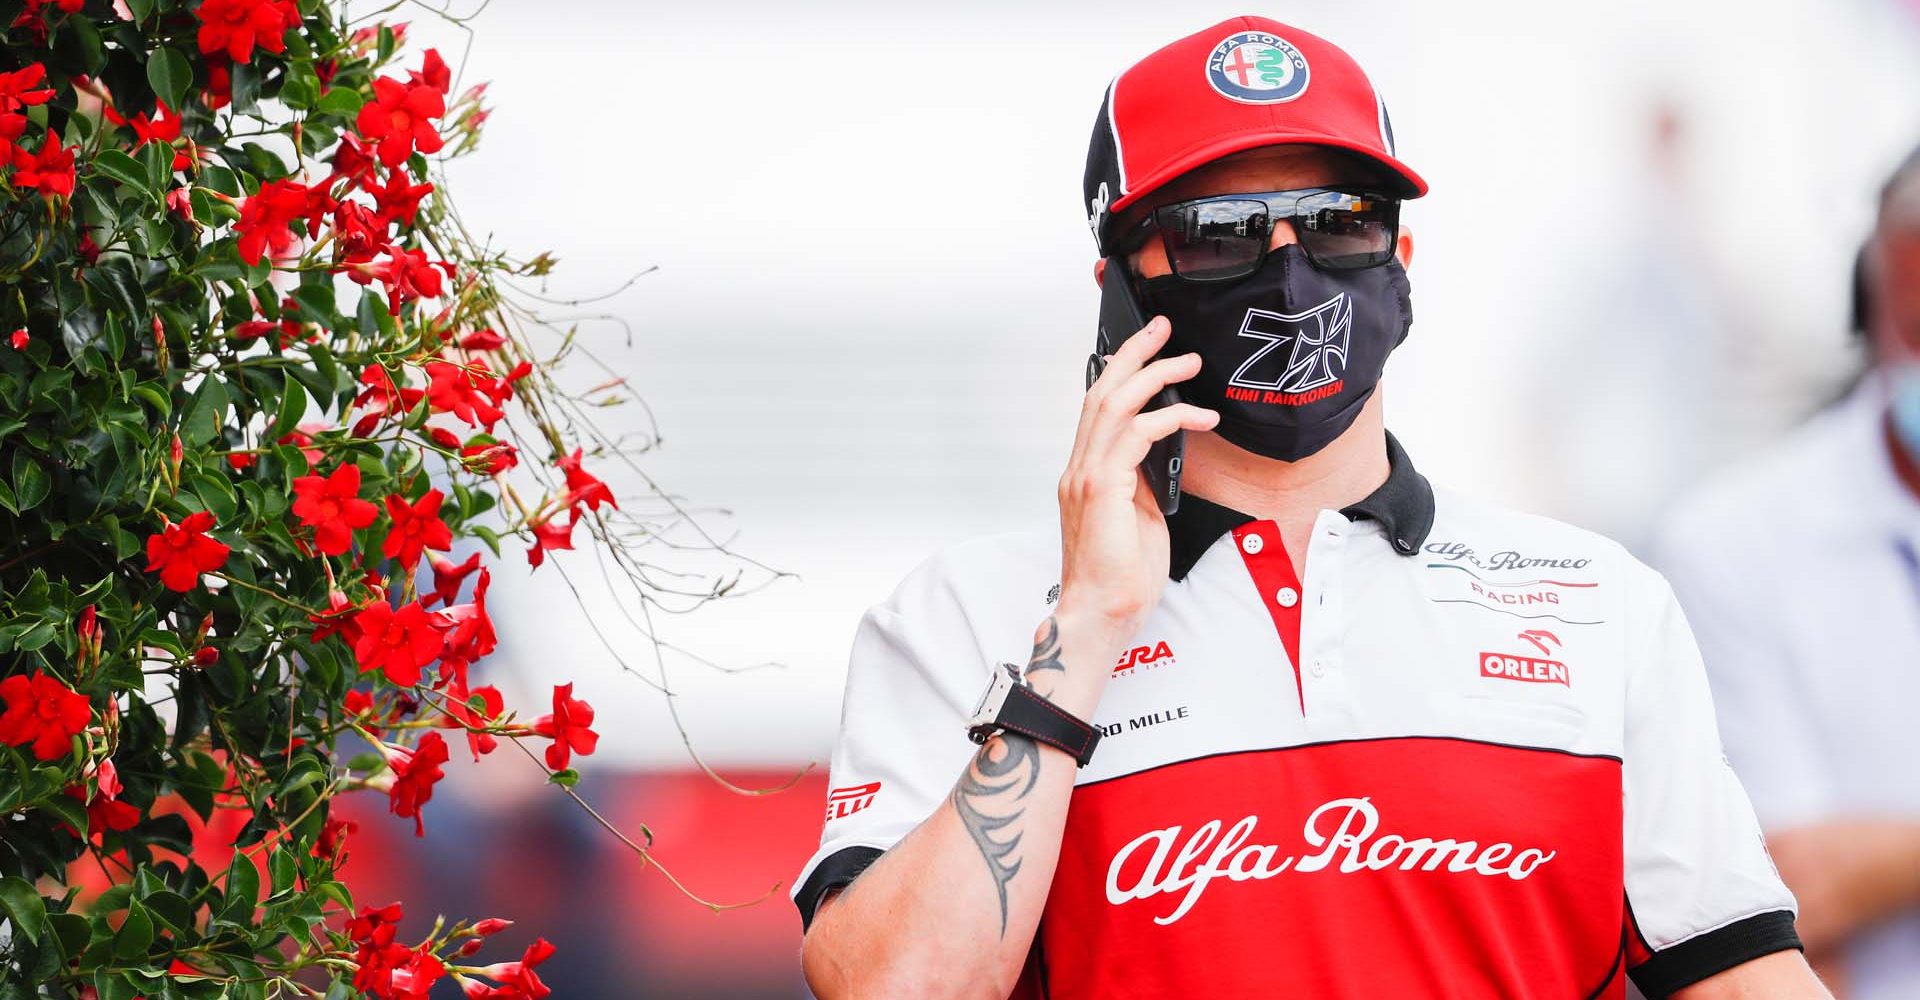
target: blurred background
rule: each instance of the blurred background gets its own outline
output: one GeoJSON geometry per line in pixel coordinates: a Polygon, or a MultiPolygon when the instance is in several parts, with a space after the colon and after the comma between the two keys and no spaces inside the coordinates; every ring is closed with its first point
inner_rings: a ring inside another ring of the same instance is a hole
{"type": "MultiPolygon", "coordinates": [[[[480,153],[452,164],[449,180],[471,228],[524,255],[551,250],[561,265],[543,292],[579,318],[579,339],[646,404],[604,411],[601,425],[659,437],[638,465],[734,552],[759,562],[735,595],[651,623],[666,655],[609,603],[584,553],[557,553],[580,597],[549,568],[494,582],[500,649],[475,672],[517,704],[536,704],[555,677],[576,679],[605,736],[578,790],[626,831],[651,830],[655,855],[697,894],[723,902],[773,894],[758,906],[713,914],[681,895],[523,767],[452,768],[429,810],[425,839],[366,803],[346,873],[362,902],[519,919],[562,951],[542,973],[563,997],[801,998],[798,919],[785,891],[817,839],[848,646],[861,611],[939,546],[1055,517],[1053,490],[1071,441],[1097,298],[1079,183],[1091,124],[1109,77],[1158,45],[1243,11],[1269,15],[1332,39],[1359,58],[1389,102],[1401,153],[1433,186],[1404,216],[1417,238],[1414,331],[1387,368],[1387,421],[1435,482],[1645,544],[1661,511],[1701,478],[1765,445],[1843,390],[1863,362],[1846,328],[1849,272],[1883,178],[1920,137],[1920,0],[1626,0],[1599,6],[1491,0],[1306,0],[1256,7],[1207,3],[660,3],[498,0],[461,25],[403,5],[414,46],[438,46],[466,85],[487,80],[493,108],[480,153]],[[733,784],[776,794],[737,795],[700,770],[693,754],[733,784]]],[[[699,554],[658,551],[667,571],[699,554]]],[[[607,475],[623,496],[648,484],[607,475]]],[[[607,375],[581,364],[583,386],[607,375]]]]}

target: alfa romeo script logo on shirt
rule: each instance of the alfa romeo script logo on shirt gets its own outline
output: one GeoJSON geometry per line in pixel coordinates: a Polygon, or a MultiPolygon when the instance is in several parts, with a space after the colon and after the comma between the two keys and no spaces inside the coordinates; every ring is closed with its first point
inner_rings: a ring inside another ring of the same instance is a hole
{"type": "Polygon", "coordinates": [[[1120,848],[1110,864],[1106,882],[1107,900],[1115,906],[1185,889],[1186,894],[1171,912],[1154,918],[1156,924],[1169,925],[1189,913],[1212,881],[1223,876],[1235,882],[1270,879],[1290,870],[1301,873],[1332,871],[1346,874],[1387,869],[1437,871],[1444,860],[1447,872],[1523,880],[1556,855],[1556,851],[1527,848],[1516,852],[1513,843],[1497,842],[1481,846],[1476,841],[1404,836],[1390,833],[1373,838],[1380,822],[1378,811],[1366,797],[1334,799],[1316,808],[1306,819],[1302,838],[1319,853],[1278,857],[1280,845],[1248,843],[1259,818],[1249,815],[1224,830],[1222,820],[1211,820],[1194,829],[1168,865],[1183,828],[1177,825],[1147,832],[1120,848]],[[1322,817],[1330,814],[1338,820],[1331,833],[1322,833],[1322,817]],[[1153,851],[1142,869],[1134,857],[1150,845],[1153,851]],[[1188,870],[1206,854],[1206,860],[1188,870]]]}

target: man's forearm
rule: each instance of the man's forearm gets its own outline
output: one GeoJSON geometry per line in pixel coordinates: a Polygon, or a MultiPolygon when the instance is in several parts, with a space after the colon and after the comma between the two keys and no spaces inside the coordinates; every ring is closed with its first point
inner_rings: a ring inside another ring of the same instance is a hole
{"type": "MultiPolygon", "coordinates": [[[[1057,861],[1077,764],[1066,753],[1013,733],[991,738],[974,757],[943,804],[843,891],[821,905],[803,944],[803,963],[809,984],[823,1000],[845,997],[1005,997],[1017,980],[1035,933],[1057,861]]],[[[1096,628],[1081,628],[1049,618],[1039,627],[1026,676],[1036,691],[1077,716],[1091,718],[1118,641],[1096,628]]]]}

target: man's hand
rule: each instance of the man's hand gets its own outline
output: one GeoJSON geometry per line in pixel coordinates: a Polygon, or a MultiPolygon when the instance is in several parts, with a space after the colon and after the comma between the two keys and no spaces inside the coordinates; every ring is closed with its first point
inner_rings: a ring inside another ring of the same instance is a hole
{"type": "MultiPolygon", "coordinates": [[[[1169,550],[1166,524],[1140,466],[1151,444],[1179,430],[1209,430],[1219,421],[1218,412],[1184,402],[1142,414],[1140,409],[1167,385],[1193,377],[1200,369],[1200,356],[1194,352],[1150,361],[1171,334],[1167,318],[1156,317],[1121,344],[1086,394],[1068,464],[1058,484],[1062,534],[1061,593],[1056,614],[1064,629],[1081,631],[1117,646],[1133,633],[1158,601],[1168,576],[1169,550]]],[[[1091,704],[1062,704],[1084,716],[1091,704]]]]}

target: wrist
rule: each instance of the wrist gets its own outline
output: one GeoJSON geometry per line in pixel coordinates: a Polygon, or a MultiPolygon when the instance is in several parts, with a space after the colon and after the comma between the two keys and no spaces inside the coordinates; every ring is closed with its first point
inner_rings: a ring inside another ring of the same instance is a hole
{"type": "Polygon", "coordinates": [[[1035,630],[1035,657],[1025,672],[1025,678],[1034,690],[1061,708],[1083,719],[1091,719],[1111,675],[1111,667],[1131,633],[1098,619],[1081,618],[1067,611],[1058,611],[1035,630]]]}

